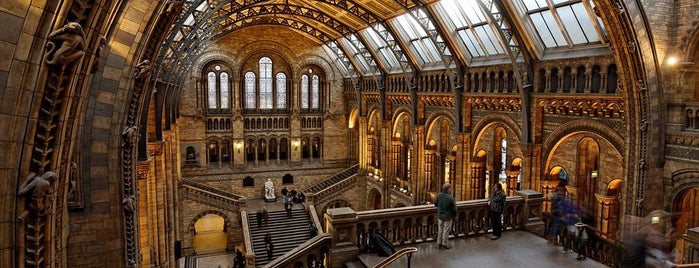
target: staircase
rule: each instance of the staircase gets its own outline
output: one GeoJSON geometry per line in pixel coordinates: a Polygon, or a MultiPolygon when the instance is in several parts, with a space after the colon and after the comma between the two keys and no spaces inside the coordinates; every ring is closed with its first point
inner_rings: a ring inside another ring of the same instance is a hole
{"type": "Polygon", "coordinates": [[[355,165],[319,183],[312,186],[304,191],[304,193],[316,193],[329,187],[353,175],[357,174],[358,170],[359,170],[358,165],[355,165]]]}
{"type": "Polygon", "coordinates": [[[287,218],[285,211],[269,211],[269,216],[267,225],[263,224],[259,228],[257,224],[257,217],[256,213],[252,212],[248,215],[248,221],[251,239],[255,254],[255,263],[257,267],[263,266],[271,261],[295,248],[299,245],[309,240],[310,236],[309,226],[311,221],[310,216],[302,206],[297,204],[292,211],[292,218],[287,218]],[[271,259],[268,259],[264,241],[264,237],[268,231],[272,238],[273,250],[273,255],[271,259]]]}

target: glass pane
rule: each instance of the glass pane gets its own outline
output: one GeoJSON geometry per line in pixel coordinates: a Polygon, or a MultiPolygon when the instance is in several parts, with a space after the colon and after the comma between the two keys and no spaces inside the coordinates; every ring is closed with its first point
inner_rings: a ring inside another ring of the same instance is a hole
{"type": "Polygon", "coordinates": [[[249,72],[245,74],[245,108],[250,109],[254,109],[255,107],[255,74],[251,72],[249,72]]]}
{"type": "Polygon", "coordinates": [[[461,5],[462,10],[466,13],[466,16],[472,24],[477,24],[485,22],[485,17],[480,8],[476,2],[477,1],[464,1],[466,2],[461,5]]]}
{"type": "Polygon", "coordinates": [[[220,87],[221,105],[221,109],[229,109],[229,102],[230,104],[229,95],[229,87],[228,83],[229,81],[227,73],[224,72],[220,74],[220,87]]]}
{"type": "Polygon", "coordinates": [[[456,28],[460,28],[468,26],[464,17],[460,11],[462,9],[456,4],[455,0],[444,0],[439,3],[442,6],[446,12],[448,16],[447,16],[454,24],[456,28]]]}
{"type": "MultiPolygon", "coordinates": [[[[552,29],[551,30],[545,20],[549,18],[552,22],[554,20],[550,15],[550,11],[547,11],[548,15],[546,19],[543,14],[539,13],[531,14],[530,16],[532,20],[539,35],[547,48],[558,47],[559,45],[554,37],[554,33],[557,32],[560,36],[561,40],[563,38],[557,26],[552,29]]],[[[562,42],[561,45],[566,43],[562,42]]]]}
{"type": "Polygon", "coordinates": [[[547,7],[546,1],[544,0],[523,0],[524,3],[528,10],[532,10],[541,8],[546,7],[547,7]]]}
{"type": "Polygon", "coordinates": [[[208,108],[211,109],[216,109],[217,107],[217,99],[216,78],[216,74],[213,72],[209,72],[207,76],[208,76],[208,108]]]}
{"type": "Polygon", "coordinates": [[[313,110],[314,109],[318,109],[319,107],[319,78],[317,75],[313,75],[311,93],[312,99],[311,101],[313,110]]]}
{"type": "Polygon", "coordinates": [[[570,6],[566,6],[557,9],[558,14],[564,27],[568,33],[571,39],[574,44],[588,43],[587,39],[580,26],[577,19],[575,14],[570,6]]]}
{"type": "Polygon", "coordinates": [[[474,28],[483,45],[486,49],[487,53],[491,55],[497,54],[501,54],[499,52],[496,48],[497,41],[493,40],[494,38],[493,34],[490,30],[486,28],[488,26],[480,26],[474,28]]]}
{"type": "Polygon", "coordinates": [[[271,59],[267,57],[264,57],[259,60],[259,70],[260,80],[259,84],[260,90],[260,109],[272,109],[272,101],[273,97],[272,86],[272,63],[271,59]]]}
{"type": "Polygon", "coordinates": [[[478,43],[476,38],[473,33],[470,29],[466,29],[468,30],[459,31],[459,35],[461,36],[465,43],[468,49],[474,57],[484,56],[485,54],[482,48],[478,43]]]}
{"type": "Polygon", "coordinates": [[[300,95],[301,101],[301,108],[306,109],[310,108],[309,107],[309,85],[308,76],[304,74],[301,78],[301,97],[300,95]]]}
{"type": "Polygon", "coordinates": [[[280,109],[285,109],[286,107],[286,100],[287,96],[286,91],[286,75],[283,73],[278,73],[277,76],[277,93],[277,108],[280,109]]]}

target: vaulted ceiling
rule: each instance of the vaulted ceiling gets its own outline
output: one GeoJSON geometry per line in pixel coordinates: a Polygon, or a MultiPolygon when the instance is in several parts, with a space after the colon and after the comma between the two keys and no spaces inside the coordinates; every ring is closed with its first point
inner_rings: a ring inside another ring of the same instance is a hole
{"type": "Polygon", "coordinates": [[[173,23],[166,33],[157,63],[167,74],[185,70],[212,44],[224,36],[248,27],[259,25],[273,25],[291,28],[305,34],[325,48],[346,77],[375,76],[424,70],[460,70],[469,66],[510,63],[531,59],[542,59],[547,56],[589,49],[606,49],[606,31],[594,14],[594,5],[591,0],[183,0],[171,0],[162,6],[162,11],[173,23]]]}

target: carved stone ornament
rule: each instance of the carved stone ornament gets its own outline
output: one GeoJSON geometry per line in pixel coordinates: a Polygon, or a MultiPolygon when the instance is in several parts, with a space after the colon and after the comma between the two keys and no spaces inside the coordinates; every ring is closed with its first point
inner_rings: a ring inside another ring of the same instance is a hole
{"type": "Polygon", "coordinates": [[[68,22],[65,26],[50,33],[48,37],[48,41],[46,45],[46,55],[45,62],[49,65],[57,65],[64,66],[83,57],[85,48],[84,33],[81,25],[76,22],[68,22]]]}
{"type": "Polygon", "coordinates": [[[164,144],[164,142],[151,142],[153,143],[148,143],[147,148],[148,156],[158,156],[163,154],[164,144]]]}
{"type": "Polygon", "coordinates": [[[146,77],[150,72],[152,68],[152,63],[148,59],[141,61],[136,67],[134,71],[134,79],[142,79],[146,77]]]}
{"type": "Polygon", "coordinates": [[[137,142],[139,134],[137,131],[137,126],[132,126],[130,127],[126,127],[122,132],[122,136],[123,140],[122,147],[134,147],[137,142]]]}
{"type": "Polygon", "coordinates": [[[46,204],[45,200],[47,196],[51,194],[51,180],[57,179],[57,175],[53,172],[45,172],[41,177],[32,172],[28,176],[19,188],[18,195],[20,197],[24,197],[25,202],[25,206],[24,210],[19,217],[19,221],[25,221],[32,212],[37,216],[41,217],[45,215],[46,204]]]}
{"type": "Polygon", "coordinates": [[[136,199],[132,196],[128,196],[123,199],[122,204],[123,206],[125,211],[129,213],[134,213],[136,210],[136,199]]]}

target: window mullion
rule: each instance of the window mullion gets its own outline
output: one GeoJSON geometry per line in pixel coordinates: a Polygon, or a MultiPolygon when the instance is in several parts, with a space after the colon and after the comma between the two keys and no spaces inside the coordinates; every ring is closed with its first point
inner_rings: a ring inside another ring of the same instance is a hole
{"type": "Polygon", "coordinates": [[[604,31],[600,25],[599,26],[599,21],[596,19],[597,15],[595,14],[593,9],[590,5],[590,2],[587,0],[583,0],[582,3],[585,9],[590,20],[593,25],[596,32],[600,38],[599,39],[602,44],[603,44],[607,43],[606,38],[604,31]]]}
{"type": "Polygon", "coordinates": [[[552,17],[553,17],[563,36],[567,43],[568,48],[573,48],[573,42],[567,31],[566,32],[565,27],[562,21],[559,16],[556,8],[552,2],[552,0],[546,0],[547,3],[551,12],[552,17]]]}

